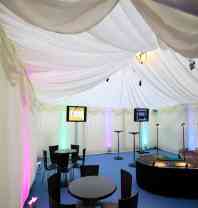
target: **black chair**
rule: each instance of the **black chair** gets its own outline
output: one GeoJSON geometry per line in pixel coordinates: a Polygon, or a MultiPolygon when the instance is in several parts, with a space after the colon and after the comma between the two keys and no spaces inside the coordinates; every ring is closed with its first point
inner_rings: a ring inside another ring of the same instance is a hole
{"type": "Polygon", "coordinates": [[[60,147],[57,145],[52,145],[54,146],[49,146],[50,159],[52,164],[56,164],[55,153],[58,149],[60,147]]]}
{"type": "Polygon", "coordinates": [[[102,208],[137,208],[138,206],[138,196],[139,196],[138,192],[125,199],[120,199],[117,205],[117,203],[104,203],[102,204],[102,208]]]}
{"type": "Polygon", "coordinates": [[[61,200],[60,187],[60,173],[59,175],[58,173],[53,175],[48,178],[48,188],[49,204],[49,208],[76,208],[76,205],[72,204],[70,205],[60,204],[61,200]]]}
{"type": "Polygon", "coordinates": [[[78,153],[76,152],[72,153],[71,158],[72,163],[74,164],[74,168],[80,168],[80,163],[79,165],[78,160],[82,161],[82,165],[85,165],[86,149],[87,148],[83,148],[82,153],[83,153],[82,156],[79,157],[78,153]]]}
{"type": "Polygon", "coordinates": [[[98,176],[99,174],[99,165],[84,165],[80,166],[80,173],[81,177],[92,176],[98,176]]]}
{"type": "Polygon", "coordinates": [[[129,198],[131,196],[132,188],[132,176],[128,171],[121,169],[121,199],[129,198]]]}
{"type": "Polygon", "coordinates": [[[79,168],[80,166],[77,161],[78,161],[78,153],[77,152],[73,152],[72,151],[71,158],[69,165],[71,166],[72,170],[72,178],[74,178],[74,170],[75,168],[79,168]]]}
{"type": "Polygon", "coordinates": [[[78,158],[78,153],[77,152],[73,152],[71,155],[71,161],[73,165],[73,168],[79,168],[79,166],[77,162],[79,157],[78,158]]]}
{"type": "Polygon", "coordinates": [[[120,199],[119,202],[119,208],[137,208],[138,206],[138,196],[139,196],[138,192],[125,199],[120,199]]]}
{"type": "Polygon", "coordinates": [[[70,148],[73,149],[75,149],[79,155],[80,145],[72,144],[71,144],[70,148]]]}
{"type": "Polygon", "coordinates": [[[72,168],[72,166],[73,165],[69,164],[69,153],[56,153],[55,156],[55,161],[57,165],[57,169],[59,174],[61,175],[63,172],[65,175],[65,184],[67,187],[68,183],[67,174],[72,168]]]}
{"type": "Polygon", "coordinates": [[[82,156],[78,157],[80,158],[78,159],[82,161],[82,165],[85,165],[85,161],[86,153],[86,148],[83,148],[82,151],[82,156]]]}
{"type": "Polygon", "coordinates": [[[80,159],[79,155],[80,145],[72,144],[70,146],[71,149],[76,150],[76,152],[78,156],[78,161],[80,159]]]}
{"type": "Polygon", "coordinates": [[[52,164],[48,165],[47,156],[47,151],[45,150],[43,150],[43,161],[44,169],[42,178],[42,182],[43,182],[45,177],[46,177],[46,173],[48,178],[48,173],[53,170],[56,170],[57,166],[56,164],[52,164]]]}

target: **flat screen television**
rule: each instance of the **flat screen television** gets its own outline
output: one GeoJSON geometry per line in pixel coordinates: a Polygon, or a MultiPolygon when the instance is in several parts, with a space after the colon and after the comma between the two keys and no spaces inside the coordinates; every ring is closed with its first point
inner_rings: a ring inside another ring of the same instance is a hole
{"type": "Polygon", "coordinates": [[[134,121],[137,122],[145,122],[149,121],[149,109],[145,108],[135,108],[134,111],[134,121]]]}
{"type": "Polygon", "coordinates": [[[83,106],[67,106],[67,111],[66,118],[67,122],[86,122],[87,116],[87,107],[83,106]]]}

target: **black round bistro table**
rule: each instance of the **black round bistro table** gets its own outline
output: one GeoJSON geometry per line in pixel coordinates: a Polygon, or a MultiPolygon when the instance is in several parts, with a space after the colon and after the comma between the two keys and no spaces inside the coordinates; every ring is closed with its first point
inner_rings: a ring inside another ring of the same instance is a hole
{"type": "Polygon", "coordinates": [[[71,154],[77,152],[77,150],[75,149],[58,149],[60,150],[56,150],[55,153],[60,153],[58,154],[65,153],[70,153],[71,154]]]}
{"type": "Polygon", "coordinates": [[[68,192],[74,197],[78,199],[82,200],[83,204],[86,204],[92,207],[93,206],[94,206],[97,201],[108,197],[112,195],[116,190],[117,188],[116,186],[110,178],[101,176],[89,176],[85,177],[82,177],[70,183],[69,187],[68,188],[68,192]]]}

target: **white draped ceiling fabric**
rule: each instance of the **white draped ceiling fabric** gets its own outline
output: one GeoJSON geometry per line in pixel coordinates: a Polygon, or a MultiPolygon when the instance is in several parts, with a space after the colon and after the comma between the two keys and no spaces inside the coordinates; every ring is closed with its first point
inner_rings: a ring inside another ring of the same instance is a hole
{"type": "Polygon", "coordinates": [[[17,15],[26,21],[32,24],[45,29],[61,33],[76,33],[85,31],[89,29],[102,20],[114,7],[117,4],[118,0],[58,0],[0,0],[3,4],[17,15]]]}
{"type": "Polygon", "coordinates": [[[173,0],[175,1],[171,0],[152,0],[154,1],[168,6],[176,9],[193,15],[198,16],[198,2],[194,0],[187,0],[189,1],[183,0],[173,0]]]}
{"type": "MultiPolygon", "coordinates": [[[[140,14],[138,1],[142,5],[147,6],[146,1],[141,0],[137,1],[133,0],[121,0],[112,11],[103,21],[86,32],[79,34],[71,35],[67,35],[44,30],[29,23],[21,19],[22,15],[16,16],[17,12],[12,9],[12,5],[25,1],[5,1],[1,0],[0,11],[0,23],[6,31],[10,39],[16,43],[17,51],[26,68],[26,72],[31,81],[38,99],[41,103],[54,104],[63,104],[66,102],[74,102],[93,106],[95,105],[121,107],[141,106],[154,107],[160,107],[192,102],[197,102],[198,98],[198,90],[197,83],[198,79],[197,70],[190,71],[188,67],[188,60],[172,51],[159,49],[159,34],[156,36],[140,14]],[[148,64],[140,65],[135,58],[135,54],[140,51],[151,51],[148,64]],[[67,99],[73,95],[84,91],[86,92],[73,97],[69,100],[67,99]],[[110,77],[110,82],[106,83],[105,79],[110,77]],[[142,86],[137,85],[141,79],[142,86]],[[102,95],[105,95],[105,101],[102,95]]],[[[181,49],[190,52],[194,46],[196,50],[196,43],[189,48],[185,41],[186,48],[181,44],[179,39],[178,44],[181,49]]],[[[105,10],[110,12],[117,1],[100,1],[107,4],[108,9],[105,10]]],[[[74,4],[77,9],[77,4],[83,1],[62,1],[62,3],[74,4]]],[[[88,3],[87,8],[94,8],[89,6],[93,5],[88,3]]],[[[158,8],[156,2],[154,8],[158,8]]],[[[102,16],[100,20],[105,16],[101,12],[102,16]]],[[[84,30],[81,27],[78,32],[84,30]]],[[[186,26],[185,30],[191,26],[186,26]]],[[[72,27],[70,32],[76,32],[78,31],[72,31],[72,27]]],[[[69,28],[65,25],[64,29],[69,28]]],[[[51,1],[45,1],[46,4],[51,1]]],[[[159,8],[163,6],[158,4],[159,8]]],[[[69,20],[70,14],[67,23],[73,18],[69,20]]],[[[82,19],[78,16],[79,21],[82,19]]],[[[19,7],[15,7],[20,11],[19,7]]]]}
{"type": "MultiPolygon", "coordinates": [[[[41,28],[61,33],[77,33],[86,31],[101,21],[111,12],[118,2],[118,0],[86,0],[86,2],[83,0],[0,0],[6,7],[27,22],[28,22],[41,28]]],[[[191,0],[186,1],[184,0],[177,0],[173,1],[167,0],[131,0],[131,1],[142,15],[158,37],[159,41],[163,41],[171,48],[185,56],[193,58],[198,57],[198,16],[197,14],[198,2],[191,0]]],[[[121,0],[121,4],[128,4],[128,0],[121,0]]],[[[126,14],[131,16],[132,10],[126,14]]]]}
{"type": "Polygon", "coordinates": [[[92,89],[71,98],[67,103],[72,104],[78,103],[82,105],[105,107],[119,108],[120,105],[125,108],[140,107],[147,107],[157,109],[164,107],[197,102],[198,98],[198,74],[197,69],[190,71],[188,67],[188,60],[170,50],[164,51],[159,49],[149,53],[150,61],[145,65],[138,64],[136,60],[127,59],[123,65],[123,70],[117,72],[111,76],[108,82],[103,82],[92,89]],[[141,86],[139,86],[139,82],[141,79],[141,86]]]}
{"type": "Polygon", "coordinates": [[[176,0],[172,1],[164,0],[130,0],[136,7],[141,14],[160,40],[164,41],[168,46],[184,56],[194,58],[198,58],[198,16],[193,14],[197,11],[198,5],[198,1],[194,1],[190,0],[184,2],[184,0],[176,0]],[[165,4],[156,3],[159,2],[163,3],[165,4]]]}

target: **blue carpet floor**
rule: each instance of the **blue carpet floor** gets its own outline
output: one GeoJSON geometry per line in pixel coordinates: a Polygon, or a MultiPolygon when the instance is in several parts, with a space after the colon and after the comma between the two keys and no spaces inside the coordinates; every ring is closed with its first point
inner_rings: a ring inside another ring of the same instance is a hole
{"type": "MultiPolygon", "coordinates": [[[[114,181],[117,185],[117,191],[110,197],[104,200],[105,201],[113,202],[117,202],[120,197],[120,169],[126,169],[132,174],[133,178],[133,188],[132,186],[133,191],[139,191],[139,203],[138,208],[198,208],[198,200],[192,199],[194,200],[187,199],[167,197],[152,194],[141,189],[137,186],[135,174],[135,169],[127,166],[131,162],[132,154],[127,152],[128,153],[120,153],[125,159],[118,161],[113,159],[114,155],[115,154],[92,155],[86,157],[86,164],[100,164],[100,175],[112,177],[114,181]]],[[[37,208],[48,208],[48,201],[47,184],[46,180],[43,184],[41,178],[43,169],[41,167],[37,172],[36,179],[33,185],[29,198],[36,195],[39,199],[37,206],[37,208]]],[[[62,203],[75,203],[78,201],[68,194],[66,188],[61,189],[61,199],[62,203]]],[[[75,178],[79,178],[79,171],[77,168],[75,171],[75,178]]],[[[170,156],[174,157],[175,156],[165,152],[160,152],[164,154],[162,155],[170,156]]],[[[25,208],[29,206],[25,205],[25,208]]]]}

